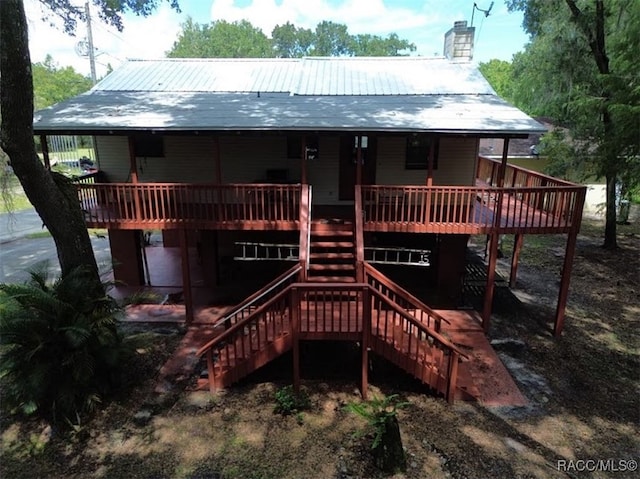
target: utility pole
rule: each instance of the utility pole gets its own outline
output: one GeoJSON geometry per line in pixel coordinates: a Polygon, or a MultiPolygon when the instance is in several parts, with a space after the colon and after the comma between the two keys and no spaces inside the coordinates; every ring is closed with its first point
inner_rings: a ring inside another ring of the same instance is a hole
{"type": "Polygon", "coordinates": [[[95,63],[95,55],[93,42],[90,11],[89,1],[86,1],[85,5],[85,9],[87,28],[88,53],[90,64],[92,84],[93,82],[94,86],[97,82],[95,63]]]}

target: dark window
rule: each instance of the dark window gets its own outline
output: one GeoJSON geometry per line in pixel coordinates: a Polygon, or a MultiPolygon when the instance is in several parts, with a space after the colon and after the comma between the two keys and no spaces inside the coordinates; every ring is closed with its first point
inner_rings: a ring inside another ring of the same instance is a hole
{"type": "Polygon", "coordinates": [[[410,170],[424,170],[428,169],[428,157],[432,142],[435,142],[433,166],[434,171],[438,166],[439,146],[439,142],[437,138],[422,136],[412,136],[407,139],[406,148],[405,169],[410,170]]]}
{"type": "Polygon", "coordinates": [[[162,136],[150,135],[139,135],[134,137],[134,141],[135,157],[164,157],[164,144],[162,136]]]}
{"type": "MultiPolygon", "coordinates": [[[[287,137],[287,159],[300,159],[302,147],[302,137],[292,135],[287,137]]],[[[318,158],[319,151],[318,144],[318,137],[314,135],[304,137],[305,138],[306,156],[308,160],[314,160],[318,158]]]]}

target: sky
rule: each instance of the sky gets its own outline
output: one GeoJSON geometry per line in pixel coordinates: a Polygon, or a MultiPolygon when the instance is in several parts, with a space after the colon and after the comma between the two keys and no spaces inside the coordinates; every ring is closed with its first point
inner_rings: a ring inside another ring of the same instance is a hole
{"type": "MultiPolygon", "coordinates": [[[[94,13],[92,17],[93,40],[96,51],[96,68],[98,78],[105,75],[108,63],[115,68],[127,59],[162,58],[177,39],[181,24],[189,17],[201,24],[223,19],[229,22],[246,19],[269,35],[274,26],[288,21],[299,27],[313,28],[323,20],[346,24],[351,34],[366,33],[386,36],[393,32],[415,44],[417,49],[414,55],[429,56],[442,56],[443,35],[458,20],[466,20],[470,23],[474,11],[473,25],[476,29],[474,61],[484,62],[494,58],[510,61],[514,53],[522,50],[527,41],[527,36],[521,28],[522,14],[508,12],[503,0],[496,0],[488,17],[474,8],[474,3],[481,9],[488,9],[492,2],[487,0],[375,0],[179,0],[181,13],[174,12],[165,1],[151,16],[144,18],[128,14],[124,19],[124,30],[120,32],[100,21],[94,13]]],[[[86,38],[87,32],[85,25],[79,25],[75,37],[65,34],[56,18],[44,10],[38,0],[24,0],[29,27],[29,39],[32,62],[42,62],[49,53],[59,67],[71,66],[86,76],[90,74],[89,58],[78,55],[76,44],[86,38]]],[[[74,0],[83,5],[83,0],[74,0]]]]}

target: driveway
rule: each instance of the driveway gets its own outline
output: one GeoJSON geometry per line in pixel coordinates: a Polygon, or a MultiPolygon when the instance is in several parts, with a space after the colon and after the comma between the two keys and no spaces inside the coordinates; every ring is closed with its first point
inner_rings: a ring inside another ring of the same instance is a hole
{"type": "MultiPolygon", "coordinates": [[[[60,270],[54,242],[50,236],[30,238],[27,235],[44,231],[41,220],[34,210],[30,209],[11,214],[0,214],[0,282],[8,282],[12,283],[24,281],[29,277],[28,270],[41,262],[49,262],[51,274],[58,274],[60,270]]],[[[111,268],[111,255],[108,237],[92,236],[91,240],[96,258],[102,272],[108,272],[111,268]]]]}

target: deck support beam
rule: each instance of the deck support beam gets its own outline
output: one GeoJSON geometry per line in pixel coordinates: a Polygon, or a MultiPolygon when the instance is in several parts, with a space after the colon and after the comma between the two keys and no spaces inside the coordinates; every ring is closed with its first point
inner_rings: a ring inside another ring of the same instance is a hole
{"type": "Polygon", "coordinates": [[[567,302],[573,262],[577,241],[577,237],[581,227],[582,214],[584,207],[586,192],[586,188],[580,191],[575,202],[571,215],[574,220],[570,232],[568,236],[561,278],[560,288],[554,324],[554,334],[556,337],[560,336],[564,326],[565,311],[567,302]]]}
{"type": "Polygon", "coordinates": [[[292,339],[293,372],[293,387],[296,394],[300,392],[300,356],[299,333],[299,305],[300,297],[298,288],[292,288],[290,298],[291,333],[292,339]]]}
{"type": "Polygon", "coordinates": [[[359,135],[355,137],[357,142],[356,163],[356,174],[355,185],[362,185],[362,137],[363,136],[359,135]]]}
{"type": "Polygon", "coordinates": [[[135,141],[133,136],[128,136],[128,146],[130,165],[130,175],[131,183],[138,183],[138,176],[136,156],[135,145],[135,141]]]}
{"type": "Polygon", "coordinates": [[[186,324],[189,325],[193,322],[194,317],[192,292],[191,287],[191,274],[189,261],[188,240],[187,233],[188,235],[188,230],[182,228],[179,233],[180,241],[181,261],[182,277],[183,293],[185,305],[186,324]]]}
{"type": "Polygon", "coordinates": [[[308,183],[307,164],[307,153],[306,136],[302,134],[301,141],[301,182],[303,185],[308,183]]]}
{"type": "Polygon", "coordinates": [[[495,285],[495,276],[498,250],[499,236],[497,233],[493,233],[490,237],[489,253],[489,257],[487,273],[487,277],[482,317],[482,325],[485,333],[489,331],[495,285]]]}
{"type": "Polygon", "coordinates": [[[514,243],[512,255],[510,274],[509,281],[509,287],[513,289],[516,285],[518,264],[519,262],[519,256],[523,245],[524,239],[524,235],[521,233],[517,233],[519,234],[514,235],[514,243]]]}
{"type": "Polygon", "coordinates": [[[364,401],[368,400],[368,355],[371,332],[371,307],[370,292],[368,288],[363,288],[362,292],[363,310],[362,321],[363,319],[362,336],[362,341],[361,345],[362,349],[361,378],[361,394],[364,401]]]}

